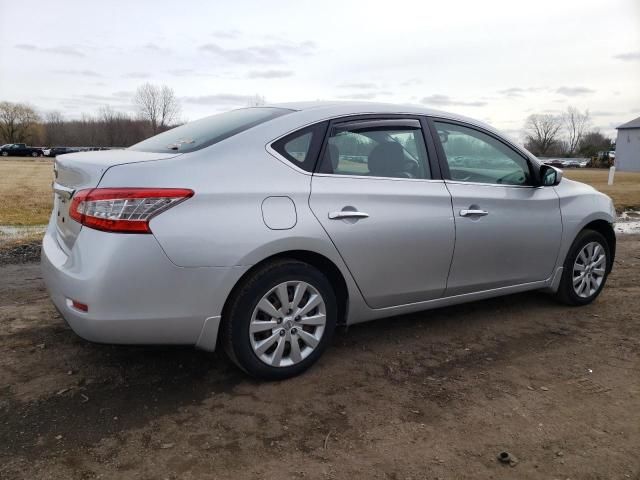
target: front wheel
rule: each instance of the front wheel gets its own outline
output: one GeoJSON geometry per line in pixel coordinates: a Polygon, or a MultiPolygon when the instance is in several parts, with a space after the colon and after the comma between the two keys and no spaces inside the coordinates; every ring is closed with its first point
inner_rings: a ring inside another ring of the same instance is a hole
{"type": "Polygon", "coordinates": [[[297,260],[280,260],[266,265],[252,273],[237,290],[224,314],[222,337],[224,347],[230,358],[241,368],[251,375],[262,379],[277,380],[292,377],[306,370],[320,357],[333,335],[337,318],[337,304],[335,294],[327,278],[313,266],[297,260]]]}
{"type": "Polygon", "coordinates": [[[561,281],[556,297],[561,301],[569,305],[585,305],[591,303],[600,293],[604,287],[608,274],[608,268],[610,256],[609,247],[605,237],[598,232],[591,230],[583,230],[574,241],[565,260],[561,281]]]}
{"type": "Polygon", "coordinates": [[[34,151],[34,152],[31,153],[31,156],[34,157],[38,157],[38,153],[34,151]]]}

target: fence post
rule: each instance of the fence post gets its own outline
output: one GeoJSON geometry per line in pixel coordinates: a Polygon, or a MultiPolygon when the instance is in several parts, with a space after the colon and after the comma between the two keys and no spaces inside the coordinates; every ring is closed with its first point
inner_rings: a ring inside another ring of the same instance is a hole
{"type": "Polygon", "coordinates": [[[613,185],[614,182],[615,166],[611,166],[609,170],[608,181],[608,185],[613,185]]]}

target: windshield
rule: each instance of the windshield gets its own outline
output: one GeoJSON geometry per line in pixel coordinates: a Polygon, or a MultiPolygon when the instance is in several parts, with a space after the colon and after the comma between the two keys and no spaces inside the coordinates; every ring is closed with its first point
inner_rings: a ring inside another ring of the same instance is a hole
{"type": "Polygon", "coordinates": [[[234,110],[204,118],[166,131],[129,147],[130,150],[161,153],[183,153],[192,152],[214,144],[255,126],[291,112],[291,110],[281,108],[261,107],[253,107],[234,110]]]}

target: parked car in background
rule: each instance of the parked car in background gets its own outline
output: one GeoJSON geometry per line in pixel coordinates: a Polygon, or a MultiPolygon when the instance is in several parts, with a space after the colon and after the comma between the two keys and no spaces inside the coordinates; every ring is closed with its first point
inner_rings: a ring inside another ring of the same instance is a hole
{"type": "Polygon", "coordinates": [[[552,166],[558,168],[565,168],[565,163],[564,159],[556,158],[553,158],[549,159],[541,159],[542,163],[546,165],[552,166]]]}
{"type": "Polygon", "coordinates": [[[559,168],[583,168],[588,166],[590,159],[586,158],[551,158],[547,159],[545,158],[540,160],[543,162],[541,163],[559,168]]]}
{"type": "Polygon", "coordinates": [[[313,102],[239,109],[202,119],[170,130],[123,150],[76,153],[57,157],[54,206],[42,248],[43,277],[54,303],[76,334],[95,342],[127,344],[189,344],[210,351],[220,345],[240,368],[257,377],[279,380],[302,372],[318,359],[331,340],[334,327],[529,290],[546,290],[568,305],[588,305],[601,293],[615,260],[616,240],[613,228],[615,209],[610,198],[587,185],[564,178],[560,170],[545,164],[486,124],[462,116],[424,108],[370,103],[313,102]]]}
{"type": "Polygon", "coordinates": [[[55,156],[69,153],[73,153],[79,151],[75,148],[71,147],[64,147],[58,146],[56,147],[52,147],[44,150],[43,152],[45,156],[50,157],[55,157],[55,156]]]}
{"type": "Polygon", "coordinates": [[[0,155],[5,156],[25,156],[38,157],[44,155],[42,147],[34,147],[28,146],[23,143],[16,143],[12,144],[3,145],[0,149],[0,155]]]}

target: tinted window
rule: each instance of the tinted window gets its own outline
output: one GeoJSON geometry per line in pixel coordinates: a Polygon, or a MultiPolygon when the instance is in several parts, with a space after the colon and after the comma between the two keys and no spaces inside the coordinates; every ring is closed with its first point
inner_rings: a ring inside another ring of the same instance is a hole
{"type": "Polygon", "coordinates": [[[278,140],[272,144],[273,149],[293,164],[311,173],[314,169],[316,161],[324,136],[326,132],[327,122],[323,122],[300,130],[278,140]]]}
{"type": "Polygon", "coordinates": [[[131,150],[164,153],[177,152],[181,153],[192,152],[216,143],[255,126],[291,112],[291,110],[279,108],[258,107],[234,110],[205,118],[174,128],[143,141],[130,147],[131,150]]]}
{"type": "Polygon", "coordinates": [[[530,183],[530,172],[527,160],[504,144],[491,136],[474,129],[442,122],[434,122],[437,130],[439,139],[444,151],[449,168],[451,179],[460,181],[509,185],[525,185],[530,183]]]}
{"type": "Polygon", "coordinates": [[[346,175],[424,179],[431,178],[424,139],[420,128],[393,125],[385,126],[367,126],[359,127],[356,122],[351,128],[335,128],[328,140],[321,167],[320,172],[346,175]]]}

